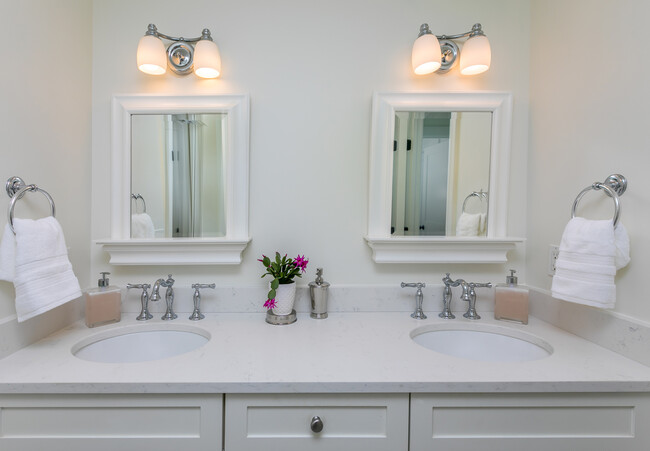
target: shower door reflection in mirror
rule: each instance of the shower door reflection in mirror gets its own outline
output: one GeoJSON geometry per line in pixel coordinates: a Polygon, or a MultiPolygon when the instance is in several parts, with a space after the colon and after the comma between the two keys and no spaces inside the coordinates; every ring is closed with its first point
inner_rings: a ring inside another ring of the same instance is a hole
{"type": "Polygon", "coordinates": [[[391,236],[487,236],[488,194],[490,170],[490,149],[492,125],[492,112],[460,111],[396,111],[394,136],[391,223],[391,236]]]}
{"type": "Polygon", "coordinates": [[[131,116],[131,238],[222,237],[226,235],[224,167],[223,167],[227,125],[227,113],[204,113],[200,114],[135,114],[131,116]]]}

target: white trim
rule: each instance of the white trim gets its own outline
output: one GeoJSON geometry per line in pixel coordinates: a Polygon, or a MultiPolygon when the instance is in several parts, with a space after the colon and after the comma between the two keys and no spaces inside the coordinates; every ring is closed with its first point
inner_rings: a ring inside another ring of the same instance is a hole
{"type": "Polygon", "coordinates": [[[373,257],[376,262],[406,263],[421,262],[507,262],[506,252],[524,239],[507,237],[507,213],[512,110],[512,97],[511,93],[493,92],[422,92],[418,93],[375,93],[373,99],[369,178],[368,243],[373,249],[373,257]],[[488,233],[486,238],[467,240],[450,237],[422,237],[416,244],[405,242],[399,237],[390,237],[392,190],[392,145],[396,111],[484,111],[492,113],[492,128],[490,166],[488,233]],[[499,255],[494,253],[498,249],[499,255]]]}
{"type": "Polygon", "coordinates": [[[207,265],[240,264],[242,253],[251,239],[240,240],[228,239],[175,238],[177,239],[136,240],[111,240],[97,241],[110,255],[110,264],[117,265],[207,265]]]}
{"type": "Polygon", "coordinates": [[[366,241],[373,251],[373,260],[378,263],[507,263],[507,252],[514,249],[517,243],[523,242],[523,238],[513,238],[509,237],[488,239],[473,237],[457,237],[402,236],[386,238],[377,238],[365,237],[366,241]]]}
{"type": "Polygon", "coordinates": [[[112,98],[111,185],[111,239],[98,241],[111,256],[112,264],[240,264],[241,252],[250,240],[248,228],[249,196],[249,94],[232,95],[192,96],[129,95],[117,95],[112,98]],[[131,131],[131,114],[182,114],[186,113],[224,113],[228,115],[226,145],[224,151],[225,168],[224,173],[226,224],[226,235],[222,238],[210,240],[199,239],[175,240],[155,240],[144,242],[130,239],[131,131]],[[146,255],[147,251],[156,253],[157,257],[154,263],[146,255]],[[233,248],[239,248],[239,255],[235,257],[233,248]]]}

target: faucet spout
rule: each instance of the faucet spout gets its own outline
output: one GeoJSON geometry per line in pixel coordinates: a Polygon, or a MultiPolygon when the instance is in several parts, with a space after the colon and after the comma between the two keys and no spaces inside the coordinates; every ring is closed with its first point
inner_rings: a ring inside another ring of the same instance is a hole
{"type": "MultiPolygon", "coordinates": [[[[154,290],[157,295],[158,293],[158,298],[160,298],[156,286],[161,287],[159,286],[166,287],[165,299],[166,303],[166,311],[161,320],[172,320],[178,317],[173,310],[174,295],[173,286],[175,281],[170,273],[166,280],[160,279],[157,280],[154,286],[154,290]]],[[[153,294],[152,299],[153,301],[153,294]]]]}
{"type": "Polygon", "coordinates": [[[451,287],[455,287],[465,283],[464,279],[459,279],[455,281],[450,278],[450,273],[446,273],[445,277],[442,280],[444,284],[443,293],[443,309],[438,316],[444,319],[455,319],[455,315],[451,312],[452,294],[451,287]]]}

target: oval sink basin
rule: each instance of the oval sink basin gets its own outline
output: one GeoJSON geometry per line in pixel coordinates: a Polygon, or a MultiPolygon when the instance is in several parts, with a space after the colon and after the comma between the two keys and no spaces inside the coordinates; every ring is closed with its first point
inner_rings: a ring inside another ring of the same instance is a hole
{"type": "Polygon", "coordinates": [[[412,341],[426,348],[447,355],[476,361],[499,362],[526,362],[540,359],[550,356],[554,350],[551,345],[540,338],[522,331],[489,325],[433,325],[415,329],[411,334],[412,341]]]}
{"type": "Polygon", "coordinates": [[[174,327],[146,328],[134,326],[130,327],[111,330],[87,338],[74,345],[71,350],[76,357],[93,362],[119,363],[142,362],[163,359],[192,351],[206,344],[210,338],[209,332],[193,327],[174,327]]]}

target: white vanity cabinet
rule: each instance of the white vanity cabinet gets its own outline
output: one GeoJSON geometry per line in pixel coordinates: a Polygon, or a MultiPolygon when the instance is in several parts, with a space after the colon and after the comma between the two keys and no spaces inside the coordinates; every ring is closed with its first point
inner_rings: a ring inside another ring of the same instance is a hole
{"type": "Polygon", "coordinates": [[[176,451],[180,450],[217,451],[222,449],[223,394],[181,395],[175,394],[39,395],[0,395],[0,451],[34,450],[61,451],[130,451],[137,450],[176,451]]]}
{"type": "Polygon", "coordinates": [[[337,450],[408,451],[409,394],[290,394],[256,395],[240,394],[226,395],[224,436],[226,451],[299,451],[312,450],[316,451],[337,450]]]}
{"type": "Polygon", "coordinates": [[[554,450],[593,451],[597,450],[638,451],[650,449],[650,393],[583,393],[575,394],[549,393],[543,394],[411,394],[410,451],[442,451],[479,449],[483,451],[543,451],[554,450]]]}

